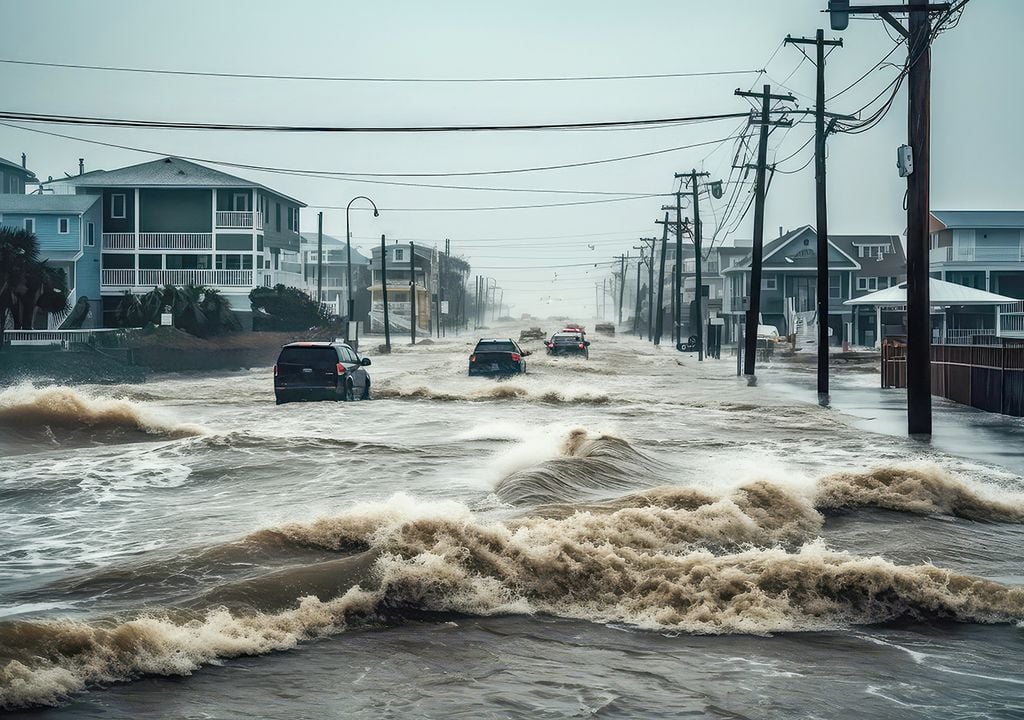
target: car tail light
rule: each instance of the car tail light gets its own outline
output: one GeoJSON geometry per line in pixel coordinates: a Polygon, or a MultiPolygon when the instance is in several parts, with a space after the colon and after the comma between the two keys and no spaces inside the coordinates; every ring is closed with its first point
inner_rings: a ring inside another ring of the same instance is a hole
{"type": "Polygon", "coordinates": [[[580,349],[584,349],[585,347],[584,343],[579,343],[578,346],[580,349]]]}
{"type": "Polygon", "coordinates": [[[277,377],[279,373],[279,369],[277,364],[276,363],[273,367],[273,373],[274,377],[277,377]]]}
{"type": "Polygon", "coordinates": [[[336,366],[337,372],[338,375],[342,375],[345,374],[346,370],[345,365],[339,362],[336,366]]]}
{"type": "Polygon", "coordinates": [[[516,353],[511,353],[511,358],[513,362],[518,362],[522,359],[520,355],[516,353]]]}
{"type": "Polygon", "coordinates": [[[475,363],[476,362],[476,358],[475,354],[473,355],[471,355],[470,360],[471,363],[475,363]]]}

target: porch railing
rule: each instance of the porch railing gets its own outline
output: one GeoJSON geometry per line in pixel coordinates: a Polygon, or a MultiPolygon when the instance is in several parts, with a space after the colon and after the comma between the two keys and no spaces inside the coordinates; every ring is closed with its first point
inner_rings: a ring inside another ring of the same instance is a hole
{"type": "Polygon", "coordinates": [[[101,276],[101,284],[105,286],[129,287],[136,285],[136,270],[132,269],[103,269],[101,276]]]}
{"type": "Polygon", "coordinates": [[[139,270],[139,285],[145,287],[169,284],[176,285],[184,285],[188,284],[199,285],[242,287],[253,285],[253,270],[218,270],[180,269],[166,270],[139,270]]]}
{"type": "Polygon", "coordinates": [[[140,233],[139,240],[139,250],[211,250],[213,246],[213,233],[140,233]]]}
{"type": "Polygon", "coordinates": [[[250,229],[263,230],[263,216],[261,212],[257,211],[217,211],[215,220],[217,228],[240,229],[250,229]]]}
{"type": "Polygon", "coordinates": [[[132,250],[136,249],[136,238],[134,233],[103,233],[102,238],[102,250],[132,250]]]}

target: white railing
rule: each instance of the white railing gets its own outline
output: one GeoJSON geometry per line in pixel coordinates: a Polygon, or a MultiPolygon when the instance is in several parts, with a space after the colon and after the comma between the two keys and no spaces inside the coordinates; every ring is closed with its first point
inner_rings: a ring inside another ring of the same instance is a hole
{"type": "MultiPolygon", "coordinates": [[[[389,314],[397,312],[407,314],[411,312],[411,302],[394,302],[389,300],[388,304],[389,314]]],[[[372,305],[372,311],[383,313],[383,302],[374,302],[372,305]]]]}
{"type": "Polygon", "coordinates": [[[136,282],[136,270],[132,269],[102,269],[101,284],[105,286],[115,286],[124,287],[135,286],[136,282]]]}
{"type": "Polygon", "coordinates": [[[962,345],[972,345],[986,342],[983,340],[975,340],[975,338],[996,338],[996,330],[992,329],[947,329],[942,337],[941,335],[939,344],[962,345]]]}
{"type": "Polygon", "coordinates": [[[188,284],[197,285],[224,286],[253,286],[253,270],[232,270],[166,269],[164,270],[139,270],[139,285],[144,287],[164,285],[184,285],[188,284]]]}
{"type": "Polygon", "coordinates": [[[4,334],[4,343],[12,345],[65,345],[79,343],[92,343],[101,338],[120,342],[126,334],[125,329],[115,328],[106,328],[102,329],[46,330],[7,330],[4,334]]]}
{"type": "Polygon", "coordinates": [[[947,246],[929,249],[929,264],[946,263],[999,262],[1024,262],[1024,248],[1019,247],[1009,247],[1005,248],[991,247],[947,246]]]}
{"type": "Polygon", "coordinates": [[[999,335],[1005,337],[1024,337],[1024,301],[1013,303],[1000,306],[998,318],[999,324],[999,335]]]}
{"type": "Polygon", "coordinates": [[[139,250],[211,250],[213,246],[213,233],[140,233],[139,250]]]}
{"type": "Polygon", "coordinates": [[[136,239],[134,233],[102,233],[102,250],[134,250],[136,247],[136,239]]]}
{"type": "Polygon", "coordinates": [[[263,230],[263,217],[261,212],[255,211],[216,211],[216,228],[254,229],[259,230],[263,230]]]}

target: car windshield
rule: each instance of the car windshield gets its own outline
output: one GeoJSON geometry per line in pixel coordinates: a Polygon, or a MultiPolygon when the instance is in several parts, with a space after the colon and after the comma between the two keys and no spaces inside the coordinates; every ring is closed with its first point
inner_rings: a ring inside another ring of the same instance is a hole
{"type": "Polygon", "coordinates": [[[493,341],[483,341],[478,343],[474,352],[516,352],[516,346],[509,340],[495,340],[493,341]]]}
{"type": "Polygon", "coordinates": [[[326,368],[335,366],[339,360],[334,349],[330,347],[287,347],[282,349],[278,360],[278,364],[300,365],[317,368],[326,368]]]}
{"type": "Polygon", "coordinates": [[[552,339],[555,344],[575,344],[581,342],[580,336],[575,335],[555,335],[552,339]]]}

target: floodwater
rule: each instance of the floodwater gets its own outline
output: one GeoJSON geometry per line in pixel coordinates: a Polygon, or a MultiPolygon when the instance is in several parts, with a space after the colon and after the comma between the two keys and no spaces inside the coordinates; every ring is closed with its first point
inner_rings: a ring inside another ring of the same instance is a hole
{"type": "Polygon", "coordinates": [[[627,337],[597,337],[588,360],[531,355],[528,375],[499,382],[465,375],[470,338],[451,338],[372,359],[373,402],[274,405],[270,369],[202,376],[170,375],[138,386],[14,387],[0,391],[0,705],[30,718],[440,717],[453,718],[674,717],[761,718],[1016,718],[1024,716],[1024,490],[1020,422],[942,406],[934,442],[909,441],[900,431],[899,394],[881,394],[871,373],[837,374],[831,410],[812,402],[814,375],[772,366],[759,372],[759,387],[748,387],[729,358],[704,362],[627,337]]]}

